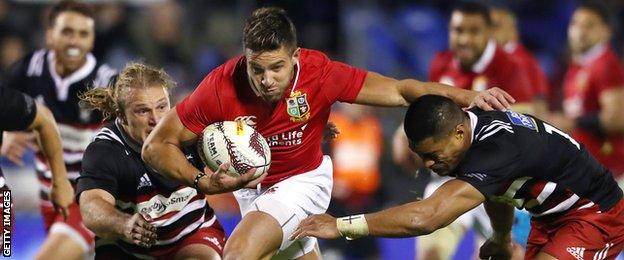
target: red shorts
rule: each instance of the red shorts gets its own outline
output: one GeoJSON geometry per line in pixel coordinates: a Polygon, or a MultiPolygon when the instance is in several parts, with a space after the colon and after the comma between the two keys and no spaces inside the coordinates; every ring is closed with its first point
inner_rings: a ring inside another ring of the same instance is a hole
{"type": "Polygon", "coordinates": [[[82,247],[87,252],[91,251],[94,246],[94,235],[82,222],[79,205],[75,202],[69,206],[69,215],[66,221],[60,212],[57,213],[49,201],[44,203],[46,204],[40,206],[41,211],[44,221],[45,230],[49,233],[62,233],[70,237],[82,247]]]}
{"type": "Polygon", "coordinates": [[[205,227],[201,227],[191,234],[191,235],[176,243],[172,246],[164,249],[151,252],[151,255],[160,259],[173,259],[178,252],[183,248],[189,245],[196,244],[201,244],[206,245],[212,248],[221,256],[223,255],[223,248],[225,244],[225,232],[220,224],[217,219],[211,226],[205,227]]]}
{"type": "Polygon", "coordinates": [[[572,209],[562,216],[547,216],[531,220],[531,230],[529,234],[525,259],[535,259],[540,250],[558,259],[613,259],[624,249],[624,198],[612,208],[606,212],[600,212],[597,205],[583,209],[572,209]]]}
{"type": "Polygon", "coordinates": [[[196,244],[200,244],[208,246],[215,250],[219,255],[223,256],[223,248],[225,244],[225,233],[222,227],[218,221],[215,221],[211,226],[201,227],[182,240],[175,243],[170,246],[161,247],[156,249],[152,248],[143,250],[143,252],[127,252],[120,248],[120,246],[109,244],[98,246],[95,251],[95,259],[101,259],[105,260],[116,259],[129,259],[139,257],[153,257],[159,259],[174,259],[175,256],[180,250],[189,245],[196,244]]]}

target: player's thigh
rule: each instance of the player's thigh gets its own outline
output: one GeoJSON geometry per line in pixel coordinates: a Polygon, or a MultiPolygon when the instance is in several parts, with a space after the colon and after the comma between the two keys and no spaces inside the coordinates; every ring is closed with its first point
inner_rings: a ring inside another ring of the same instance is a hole
{"type": "MultiPolygon", "coordinates": [[[[555,260],[559,259],[545,252],[540,252],[533,258],[530,259],[541,260],[555,260]]],[[[527,259],[526,257],[525,259],[527,259]]]]}
{"type": "Polygon", "coordinates": [[[175,255],[173,259],[179,260],[188,259],[197,259],[216,260],[220,260],[221,258],[220,254],[213,248],[207,245],[203,244],[190,244],[180,249],[175,255]]]}
{"type": "Polygon", "coordinates": [[[245,215],[234,230],[226,243],[224,250],[224,259],[258,259],[272,256],[279,248],[282,241],[282,229],[277,220],[266,212],[258,211],[252,211],[245,215]]]}

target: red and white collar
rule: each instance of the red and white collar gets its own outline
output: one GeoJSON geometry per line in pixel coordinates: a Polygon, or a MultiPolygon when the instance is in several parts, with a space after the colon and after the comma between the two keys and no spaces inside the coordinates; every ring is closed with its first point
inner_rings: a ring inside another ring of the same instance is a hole
{"type": "Polygon", "coordinates": [[[580,65],[586,65],[594,61],[595,60],[607,51],[608,47],[607,43],[603,42],[595,45],[588,50],[584,53],[575,57],[574,58],[574,62],[580,65]]]}
{"type": "Polygon", "coordinates": [[[483,73],[488,66],[489,66],[493,59],[495,54],[496,48],[496,44],[493,40],[489,40],[486,47],[483,52],[480,58],[474,63],[472,67],[472,71],[475,73],[483,73]]]}

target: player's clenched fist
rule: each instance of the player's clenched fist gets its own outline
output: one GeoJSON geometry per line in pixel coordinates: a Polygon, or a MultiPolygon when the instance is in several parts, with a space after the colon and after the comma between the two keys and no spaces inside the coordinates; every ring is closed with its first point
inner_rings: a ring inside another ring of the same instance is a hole
{"type": "Polygon", "coordinates": [[[156,232],[156,228],[152,225],[139,213],[135,213],[130,219],[128,219],[123,227],[123,240],[144,247],[150,247],[155,243],[157,236],[156,232]]]}
{"type": "Polygon", "coordinates": [[[324,239],[335,239],[341,237],[341,235],[337,227],[336,220],[337,219],[327,214],[320,214],[318,215],[313,215],[301,221],[299,225],[291,237],[291,240],[296,240],[307,236],[311,236],[324,239]]]}

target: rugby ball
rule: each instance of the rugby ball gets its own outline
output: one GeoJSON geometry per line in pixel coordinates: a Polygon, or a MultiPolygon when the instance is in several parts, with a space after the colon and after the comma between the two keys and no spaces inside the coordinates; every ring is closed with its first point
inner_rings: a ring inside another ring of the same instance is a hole
{"type": "Polygon", "coordinates": [[[221,164],[225,162],[230,162],[230,166],[227,173],[233,176],[237,176],[248,171],[255,167],[254,179],[268,171],[271,161],[271,155],[269,146],[264,137],[251,127],[240,120],[238,121],[226,121],[213,123],[204,129],[198,143],[198,152],[202,160],[212,171],[216,171],[221,164]]]}

